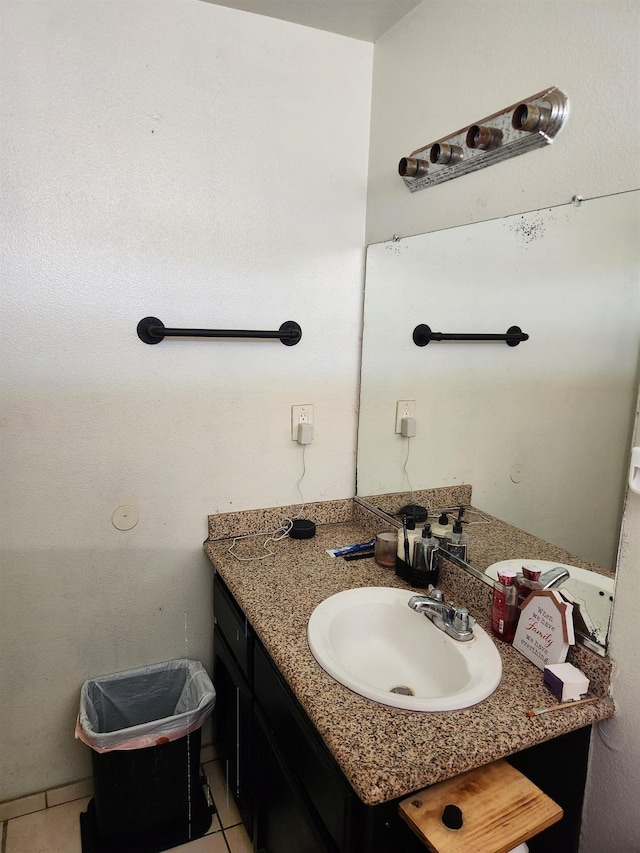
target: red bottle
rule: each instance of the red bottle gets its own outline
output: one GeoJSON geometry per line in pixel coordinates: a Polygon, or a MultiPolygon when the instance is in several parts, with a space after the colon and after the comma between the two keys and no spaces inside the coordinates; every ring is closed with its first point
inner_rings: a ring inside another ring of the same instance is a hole
{"type": "Polygon", "coordinates": [[[528,597],[531,592],[543,589],[539,579],[542,571],[523,564],[522,569],[522,575],[517,575],[518,605],[522,604],[528,597]]]}
{"type": "Polygon", "coordinates": [[[519,615],[518,602],[518,593],[516,583],[517,572],[510,570],[503,570],[498,572],[498,579],[494,582],[491,625],[492,633],[501,640],[511,644],[514,638],[519,615]]]}

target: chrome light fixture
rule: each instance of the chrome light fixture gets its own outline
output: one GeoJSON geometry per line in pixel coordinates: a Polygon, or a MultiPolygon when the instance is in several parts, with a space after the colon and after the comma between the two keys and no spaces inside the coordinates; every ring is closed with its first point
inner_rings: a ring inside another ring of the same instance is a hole
{"type": "Polygon", "coordinates": [[[462,129],[418,149],[400,160],[398,171],[410,191],[415,192],[425,188],[486,167],[551,143],[566,121],[569,110],[569,102],[565,94],[556,87],[552,87],[480,120],[462,129]]]}

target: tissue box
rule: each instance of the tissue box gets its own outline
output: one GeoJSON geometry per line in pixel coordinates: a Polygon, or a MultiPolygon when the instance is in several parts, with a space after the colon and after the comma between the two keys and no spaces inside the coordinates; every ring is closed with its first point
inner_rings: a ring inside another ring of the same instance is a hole
{"type": "Polygon", "coordinates": [[[589,679],[577,668],[573,664],[566,663],[553,664],[545,666],[543,678],[545,683],[560,701],[578,700],[583,695],[587,693],[589,685],[589,679]]]}

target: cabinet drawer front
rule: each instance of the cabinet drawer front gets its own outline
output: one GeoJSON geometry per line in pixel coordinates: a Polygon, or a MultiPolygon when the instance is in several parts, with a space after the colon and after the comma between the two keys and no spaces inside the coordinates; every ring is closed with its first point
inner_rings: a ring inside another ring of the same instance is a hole
{"type": "Polygon", "coordinates": [[[246,618],[234,602],[217,574],[214,583],[214,615],[218,629],[224,637],[241,670],[251,684],[251,645],[250,641],[251,629],[246,618]]]}
{"type": "Polygon", "coordinates": [[[254,686],[255,696],[263,711],[265,719],[281,752],[300,782],[308,798],[340,850],[346,850],[345,827],[348,823],[349,805],[351,792],[349,787],[304,713],[282,682],[271,661],[258,642],[256,642],[254,656],[254,686]]]}

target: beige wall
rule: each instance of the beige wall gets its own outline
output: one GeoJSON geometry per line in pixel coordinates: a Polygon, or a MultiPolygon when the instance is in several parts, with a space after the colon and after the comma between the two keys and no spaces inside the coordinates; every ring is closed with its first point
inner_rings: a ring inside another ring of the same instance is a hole
{"type": "Polygon", "coordinates": [[[0,646],[0,800],[89,776],[89,750],[72,739],[80,688],[84,679],[186,654],[209,665],[212,654],[211,569],[202,552],[207,513],[297,502],[302,449],[290,439],[290,406],[299,403],[315,404],[315,441],[307,449],[303,496],[308,500],[350,497],[353,492],[372,45],[192,0],[168,3],[2,0],[2,121],[4,246],[2,353],[0,646]],[[274,341],[169,341],[149,347],[136,338],[136,323],[151,314],[169,326],[270,329],[291,318],[302,325],[303,341],[293,348],[274,341]],[[111,525],[112,511],[121,504],[134,504],[141,518],[133,531],[120,532],[111,525]]]}

